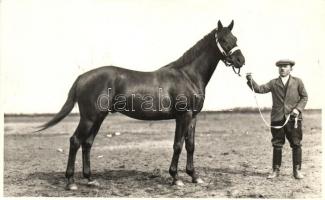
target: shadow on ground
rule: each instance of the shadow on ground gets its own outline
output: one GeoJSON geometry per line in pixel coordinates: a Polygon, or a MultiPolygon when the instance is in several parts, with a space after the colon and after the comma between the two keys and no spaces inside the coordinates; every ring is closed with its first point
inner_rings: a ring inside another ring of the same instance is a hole
{"type": "Polygon", "coordinates": [[[157,174],[136,170],[132,170],[120,169],[114,170],[94,171],[92,177],[100,183],[100,186],[96,187],[89,187],[87,184],[87,180],[82,177],[82,173],[79,172],[75,173],[75,180],[79,188],[77,191],[69,191],[65,190],[65,172],[53,172],[49,173],[43,172],[36,172],[28,175],[25,179],[44,182],[44,187],[52,190],[51,194],[43,188],[39,188],[39,190],[35,192],[41,196],[52,196],[56,194],[60,194],[57,196],[87,196],[91,197],[102,196],[119,196],[121,197],[130,196],[155,197],[164,195],[170,197],[176,196],[193,197],[193,194],[197,194],[200,189],[202,193],[214,192],[227,189],[233,185],[231,177],[235,175],[241,175],[266,177],[266,174],[252,171],[224,168],[208,168],[206,167],[197,169],[205,179],[205,183],[201,185],[191,183],[191,178],[186,175],[184,171],[179,171],[180,178],[185,184],[185,186],[181,187],[171,185],[172,180],[167,170],[161,171],[157,174]]]}

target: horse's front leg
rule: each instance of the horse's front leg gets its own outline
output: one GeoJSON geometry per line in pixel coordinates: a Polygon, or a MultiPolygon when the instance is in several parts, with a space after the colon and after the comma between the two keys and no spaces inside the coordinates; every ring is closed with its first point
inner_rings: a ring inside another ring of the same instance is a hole
{"type": "Polygon", "coordinates": [[[185,146],[187,153],[187,160],[186,169],[186,173],[192,177],[192,182],[195,183],[203,183],[203,181],[202,179],[198,177],[198,175],[195,170],[194,167],[193,157],[195,148],[195,132],[196,122],[196,118],[194,117],[191,121],[191,122],[186,135],[185,136],[185,146]]]}
{"type": "Polygon", "coordinates": [[[192,113],[186,113],[176,118],[176,126],[174,142],[173,149],[174,150],[172,159],[171,164],[169,170],[170,175],[172,176],[173,180],[172,184],[181,186],[184,185],[182,181],[178,179],[178,174],[177,169],[178,171],[178,165],[179,157],[181,153],[183,147],[185,135],[188,126],[191,121],[191,119],[192,113]]]}

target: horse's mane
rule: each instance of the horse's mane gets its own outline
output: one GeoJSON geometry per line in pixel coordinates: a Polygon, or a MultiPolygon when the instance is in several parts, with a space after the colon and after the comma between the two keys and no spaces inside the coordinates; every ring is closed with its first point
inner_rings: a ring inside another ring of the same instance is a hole
{"type": "Polygon", "coordinates": [[[214,40],[216,31],[215,29],[210,32],[210,33],[206,35],[200,40],[192,47],[188,50],[179,58],[173,62],[165,66],[166,67],[181,67],[190,63],[201,54],[202,50],[206,49],[206,47],[214,40]]]}

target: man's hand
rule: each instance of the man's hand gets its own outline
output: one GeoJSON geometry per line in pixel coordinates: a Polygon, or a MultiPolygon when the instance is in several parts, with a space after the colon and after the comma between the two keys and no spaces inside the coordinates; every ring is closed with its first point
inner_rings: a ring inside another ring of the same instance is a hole
{"type": "Polygon", "coordinates": [[[300,113],[298,109],[294,108],[296,109],[293,109],[292,113],[291,111],[291,115],[292,115],[296,118],[299,114],[300,113]]]}
{"type": "Polygon", "coordinates": [[[247,73],[246,75],[246,79],[250,82],[252,79],[252,74],[251,73],[247,73]]]}

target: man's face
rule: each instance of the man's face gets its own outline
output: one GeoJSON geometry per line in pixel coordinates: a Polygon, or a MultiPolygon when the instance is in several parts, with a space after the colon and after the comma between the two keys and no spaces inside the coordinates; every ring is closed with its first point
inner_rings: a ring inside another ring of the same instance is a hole
{"type": "Polygon", "coordinates": [[[279,69],[279,74],[281,77],[285,77],[289,75],[292,69],[291,65],[283,65],[278,67],[279,69]]]}

